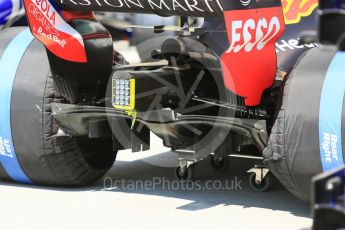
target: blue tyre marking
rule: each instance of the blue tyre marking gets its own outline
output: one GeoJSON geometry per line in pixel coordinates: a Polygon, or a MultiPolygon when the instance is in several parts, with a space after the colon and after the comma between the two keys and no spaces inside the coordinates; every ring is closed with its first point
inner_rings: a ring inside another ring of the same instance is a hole
{"type": "Polygon", "coordinates": [[[321,95],[319,119],[319,130],[320,152],[323,171],[327,171],[344,165],[342,146],[342,113],[344,100],[345,84],[345,52],[338,52],[334,57],[327,71],[323,86],[321,95]]]}
{"type": "Polygon", "coordinates": [[[10,113],[11,103],[11,97],[13,85],[17,70],[21,60],[26,50],[34,38],[28,28],[17,35],[9,44],[0,60],[0,131],[0,161],[3,167],[10,177],[17,182],[32,183],[23,171],[17,159],[12,138],[10,113]]]}

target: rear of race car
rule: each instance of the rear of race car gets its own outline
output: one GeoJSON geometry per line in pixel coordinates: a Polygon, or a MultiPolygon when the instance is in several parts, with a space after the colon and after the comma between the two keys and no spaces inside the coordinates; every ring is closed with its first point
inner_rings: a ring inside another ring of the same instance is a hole
{"type": "MultiPolygon", "coordinates": [[[[112,105],[118,111],[123,112],[132,118],[128,135],[134,130],[139,134],[139,138],[133,139],[149,140],[148,136],[143,138],[141,132],[148,133],[144,128],[148,129],[164,140],[164,145],[170,148],[178,154],[179,166],[176,170],[177,178],[188,178],[191,172],[189,167],[212,153],[213,165],[222,164],[228,160],[226,155],[246,155],[242,152],[236,152],[239,146],[245,146],[253,149],[249,157],[260,157],[260,153],[265,147],[267,138],[266,119],[270,116],[267,110],[271,106],[269,92],[263,93],[273,85],[276,75],[277,58],[274,44],[284,31],[284,18],[280,1],[268,1],[260,3],[253,3],[246,6],[239,3],[221,2],[224,13],[222,17],[225,24],[225,31],[209,28],[189,28],[181,29],[178,36],[166,39],[159,50],[153,50],[151,57],[154,61],[146,66],[141,64],[128,67],[124,66],[115,67],[112,77],[112,105]],[[233,41],[218,53],[208,47],[204,40],[210,33],[218,35],[213,37],[213,44],[218,37],[233,41]]],[[[113,131],[120,129],[118,122],[113,122],[113,131]]],[[[167,10],[161,14],[170,14],[171,12],[167,10]]],[[[167,8],[175,8],[167,4],[167,8]]],[[[132,146],[124,143],[123,146],[132,146]]],[[[147,141],[143,146],[148,146],[147,141]]]]}
{"type": "Polygon", "coordinates": [[[239,3],[227,4],[217,0],[185,2],[171,1],[107,1],[84,4],[80,1],[40,1],[24,0],[31,33],[26,29],[14,29],[2,35],[10,38],[2,39],[4,54],[14,52],[12,46],[22,49],[16,57],[3,56],[2,64],[7,65],[11,57],[19,63],[9,72],[4,69],[4,76],[12,76],[7,84],[2,84],[3,98],[8,105],[4,118],[8,128],[3,131],[2,177],[22,182],[63,185],[78,185],[87,183],[102,175],[112,164],[118,150],[131,148],[134,152],[149,149],[150,131],[162,138],[165,145],[178,153],[180,165],[176,172],[178,177],[185,178],[190,165],[215,152],[213,165],[221,165],[227,155],[232,154],[238,145],[250,145],[258,153],[264,149],[267,138],[265,119],[269,116],[264,101],[269,101],[269,96],[262,96],[263,92],[273,84],[275,76],[276,60],[274,44],[284,29],[283,14],[280,1],[270,1],[245,5],[239,3]],[[91,10],[153,13],[161,15],[208,16],[221,19],[226,25],[224,30],[214,31],[224,38],[233,40],[232,46],[223,46],[221,53],[214,52],[203,40],[213,31],[204,28],[178,27],[153,27],[158,33],[166,30],[175,31],[178,35],[165,40],[160,49],[151,50],[149,61],[135,65],[124,65],[114,50],[109,32],[96,20],[91,10]],[[251,63],[252,71],[247,71],[243,79],[239,75],[244,63],[251,63]],[[229,65],[232,55],[239,55],[237,64],[229,65]],[[30,84],[24,84],[30,78],[31,83],[43,91],[34,90],[30,84]],[[28,120],[20,120],[25,110],[28,114],[28,120]],[[259,62],[254,59],[255,55],[265,55],[259,62]],[[26,40],[18,47],[17,38],[26,40]],[[237,26],[236,30],[230,29],[233,25],[237,26]],[[31,58],[36,54],[41,58],[31,58]],[[44,142],[36,141],[43,137],[44,142]]]}
{"type": "MultiPolygon", "coordinates": [[[[307,124],[313,125],[318,114],[317,110],[304,111],[285,108],[287,98],[292,97],[291,103],[306,110],[310,108],[304,104],[313,101],[316,106],[320,101],[313,80],[322,85],[324,80],[316,74],[326,77],[326,69],[336,65],[330,74],[339,75],[338,70],[342,55],[317,46],[313,39],[303,42],[298,40],[298,33],[316,28],[313,18],[317,1],[305,1],[299,5],[294,1],[267,0],[263,1],[179,0],[99,0],[94,2],[81,0],[47,1],[24,0],[31,32],[26,29],[12,30],[2,34],[1,45],[3,54],[0,64],[7,65],[5,60],[14,59],[19,64],[2,74],[11,79],[0,87],[4,100],[7,104],[2,117],[7,125],[1,134],[3,153],[0,157],[3,168],[1,174],[2,178],[11,178],[17,181],[61,185],[77,185],[90,183],[104,174],[112,166],[118,150],[127,149],[137,152],[149,149],[151,132],[163,139],[163,144],[177,153],[179,162],[175,176],[184,180],[191,176],[191,166],[211,154],[212,165],[217,168],[223,168],[228,160],[228,156],[249,158],[258,160],[258,165],[249,171],[253,173],[249,179],[253,188],[260,191],[267,190],[270,169],[298,198],[308,199],[308,189],[290,185],[289,175],[295,173],[307,183],[312,175],[318,172],[320,168],[305,168],[307,152],[312,165],[318,165],[321,161],[315,150],[297,145],[291,154],[286,142],[280,143],[283,121],[288,120],[288,144],[296,143],[297,131],[308,137],[303,137],[303,144],[309,139],[307,124]],[[205,17],[204,26],[196,28],[183,23],[181,27],[157,26],[151,28],[156,32],[173,31],[177,35],[166,38],[159,49],[152,49],[155,39],[143,43],[148,49],[147,59],[138,64],[127,64],[113,48],[110,34],[94,17],[93,10],[135,13],[148,13],[163,16],[178,15],[184,23],[188,16],[205,17]],[[15,45],[21,49],[17,57],[6,57],[6,53],[12,53],[15,45]],[[300,75],[301,86],[286,87],[300,75]],[[282,116],[279,109],[297,116],[282,116]],[[302,155],[296,163],[286,161],[302,155]],[[285,95],[281,96],[282,86],[284,90],[292,89],[285,95]],[[24,112],[28,114],[29,122],[22,119],[24,112]],[[293,92],[306,92],[310,89],[309,93],[296,94],[293,92]],[[21,38],[26,42],[19,46],[21,38]],[[31,58],[34,54],[41,58],[31,58]]],[[[328,33],[329,22],[341,22],[341,9],[333,11],[333,16],[320,21],[320,42],[334,44],[345,30],[339,29],[338,34],[328,33]]],[[[315,142],[314,148],[318,150],[320,145],[315,142]]]]}

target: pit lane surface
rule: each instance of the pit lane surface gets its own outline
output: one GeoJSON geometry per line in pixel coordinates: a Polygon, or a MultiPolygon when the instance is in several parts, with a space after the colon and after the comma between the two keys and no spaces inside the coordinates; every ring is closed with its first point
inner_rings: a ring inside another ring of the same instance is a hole
{"type": "Polygon", "coordinates": [[[153,149],[144,153],[132,153],[128,151],[119,151],[116,163],[106,177],[91,186],[83,188],[66,189],[36,186],[29,186],[0,182],[0,205],[0,229],[24,229],[29,230],[52,229],[79,229],[83,230],[100,229],[215,229],[285,229],[291,230],[305,228],[311,225],[309,205],[298,200],[291,195],[278,184],[274,190],[263,193],[253,192],[248,185],[245,170],[251,167],[251,161],[233,159],[229,168],[222,173],[212,168],[208,159],[197,164],[193,169],[193,175],[194,183],[184,187],[174,179],[174,166],[177,162],[176,155],[161,146],[161,141],[153,136],[153,149]],[[236,181],[240,185],[231,187],[231,181],[236,181]],[[217,185],[213,187],[215,180],[217,185]]]}

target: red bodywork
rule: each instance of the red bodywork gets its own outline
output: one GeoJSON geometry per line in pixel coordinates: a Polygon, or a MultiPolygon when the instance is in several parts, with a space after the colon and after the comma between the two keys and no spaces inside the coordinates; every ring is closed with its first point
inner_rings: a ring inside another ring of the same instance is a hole
{"type": "Polygon", "coordinates": [[[24,0],[24,5],[26,10],[28,21],[32,34],[41,42],[45,45],[47,49],[55,55],[63,59],[74,62],[79,62],[86,63],[87,61],[86,53],[82,36],[65,21],[57,10],[55,9],[53,4],[51,4],[49,0],[24,0]]]}
{"type": "Polygon", "coordinates": [[[273,83],[275,78],[277,66],[277,58],[275,48],[275,44],[278,39],[283,33],[285,28],[284,19],[282,7],[274,7],[251,9],[229,10],[225,10],[224,14],[230,47],[221,57],[223,74],[225,86],[233,92],[240,96],[244,97],[246,106],[255,106],[260,104],[262,94],[264,90],[270,87],[273,83]]]}

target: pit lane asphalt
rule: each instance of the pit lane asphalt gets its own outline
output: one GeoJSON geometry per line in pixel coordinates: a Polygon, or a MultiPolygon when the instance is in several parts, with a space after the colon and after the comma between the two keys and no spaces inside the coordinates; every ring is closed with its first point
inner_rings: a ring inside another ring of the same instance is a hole
{"type": "Polygon", "coordinates": [[[0,182],[0,229],[40,230],[71,229],[89,230],[94,229],[218,229],[301,229],[311,226],[309,205],[298,200],[288,193],[279,183],[274,190],[263,193],[254,192],[249,188],[245,171],[251,167],[252,162],[245,160],[233,159],[228,170],[221,172],[217,171],[212,168],[208,159],[197,164],[193,169],[194,187],[197,182],[204,188],[195,187],[189,188],[183,187],[174,180],[174,166],[177,162],[177,156],[161,146],[160,140],[153,137],[153,146],[151,150],[145,153],[132,153],[128,151],[120,151],[115,165],[104,178],[91,186],[83,188],[68,189],[38,186],[31,186],[0,182]],[[240,188],[234,189],[228,184],[226,189],[222,189],[218,186],[212,187],[212,182],[217,181],[224,186],[226,182],[233,180],[241,181],[240,188]],[[205,188],[206,181],[211,181],[210,187],[205,188]]]}

